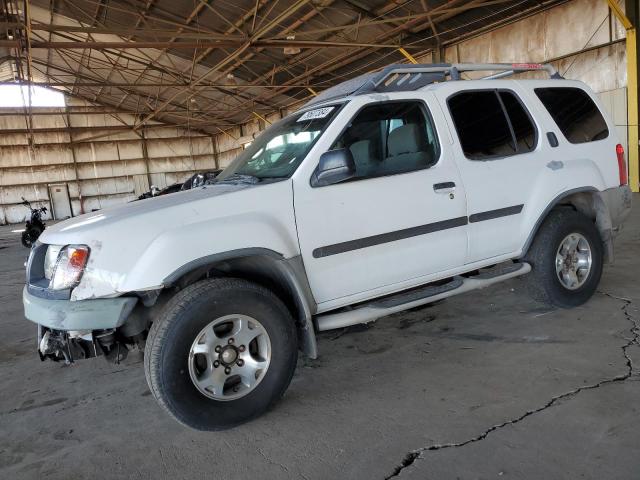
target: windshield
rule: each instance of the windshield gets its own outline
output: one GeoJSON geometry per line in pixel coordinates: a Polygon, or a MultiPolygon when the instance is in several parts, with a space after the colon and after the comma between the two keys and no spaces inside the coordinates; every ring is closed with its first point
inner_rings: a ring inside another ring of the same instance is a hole
{"type": "Polygon", "coordinates": [[[301,163],[315,142],[332,120],[339,109],[339,105],[332,105],[292,115],[274,124],[267,129],[246,148],[217,178],[218,182],[227,180],[231,181],[235,179],[249,179],[252,183],[268,179],[280,179],[290,177],[301,163]]]}

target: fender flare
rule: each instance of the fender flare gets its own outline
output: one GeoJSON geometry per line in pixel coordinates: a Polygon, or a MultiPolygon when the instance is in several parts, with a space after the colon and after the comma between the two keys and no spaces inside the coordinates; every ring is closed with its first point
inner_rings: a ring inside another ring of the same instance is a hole
{"type": "Polygon", "coordinates": [[[551,210],[557,206],[562,200],[577,193],[595,193],[599,191],[598,189],[592,186],[584,186],[565,191],[557,195],[547,206],[539,216],[531,231],[528,236],[521,253],[520,258],[524,257],[528,251],[541,225],[551,210]]]}
{"type": "Polygon", "coordinates": [[[313,316],[317,307],[310,288],[301,256],[286,258],[278,252],[264,248],[244,248],[214,254],[192,260],[165,277],[162,283],[165,288],[176,284],[179,280],[187,275],[198,272],[205,272],[214,269],[251,277],[251,273],[267,280],[265,287],[273,289],[274,284],[279,286],[293,302],[297,313],[296,323],[300,348],[309,358],[318,358],[317,345],[313,321],[313,316]]]}

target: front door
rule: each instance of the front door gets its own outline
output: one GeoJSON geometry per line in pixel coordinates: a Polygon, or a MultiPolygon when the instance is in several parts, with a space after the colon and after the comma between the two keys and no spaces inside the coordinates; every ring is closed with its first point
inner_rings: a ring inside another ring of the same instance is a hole
{"type": "Polygon", "coordinates": [[[329,149],[347,148],[353,156],[356,166],[356,177],[343,183],[313,188],[306,177],[294,182],[294,204],[300,245],[307,275],[321,311],[419,284],[424,276],[463,265],[467,255],[466,206],[464,189],[447,145],[441,141],[433,119],[440,111],[430,112],[427,102],[413,99],[349,105],[351,120],[329,149]]]}

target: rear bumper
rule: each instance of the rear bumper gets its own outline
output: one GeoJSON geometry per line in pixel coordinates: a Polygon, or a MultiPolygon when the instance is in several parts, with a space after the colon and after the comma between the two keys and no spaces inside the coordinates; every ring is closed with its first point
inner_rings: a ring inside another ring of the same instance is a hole
{"type": "Polygon", "coordinates": [[[76,301],[47,299],[35,296],[28,292],[27,286],[23,290],[23,301],[25,316],[28,320],[53,330],[67,331],[112,329],[122,326],[136,305],[137,298],[125,297],[76,301]]]}

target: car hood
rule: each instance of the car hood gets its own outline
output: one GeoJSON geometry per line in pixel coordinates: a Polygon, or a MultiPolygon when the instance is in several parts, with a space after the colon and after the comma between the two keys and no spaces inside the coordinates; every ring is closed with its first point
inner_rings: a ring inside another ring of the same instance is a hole
{"type": "MultiPolygon", "coordinates": [[[[87,231],[94,231],[98,228],[102,228],[117,223],[122,223],[132,219],[141,219],[160,211],[177,210],[191,206],[196,207],[208,205],[210,199],[253,187],[256,185],[240,184],[214,184],[198,188],[131,202],[129,203],[81,215],[58,223],[47,228],[40,237],[40,242],[55,244],[59,242],[68,243],[63,240],[70,240],[87,231]]],[[[186,220],[177,218],[176,221],[186,220]]]]}

